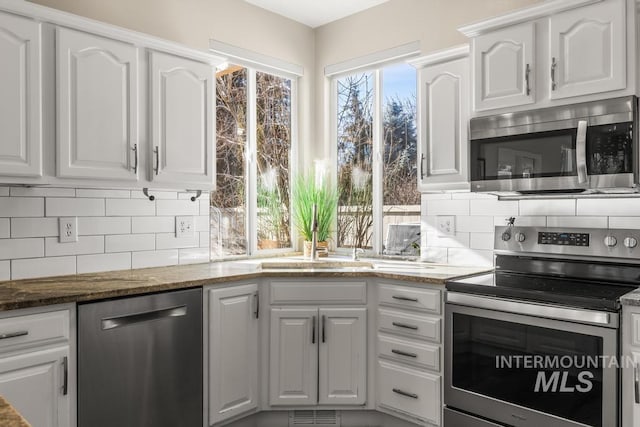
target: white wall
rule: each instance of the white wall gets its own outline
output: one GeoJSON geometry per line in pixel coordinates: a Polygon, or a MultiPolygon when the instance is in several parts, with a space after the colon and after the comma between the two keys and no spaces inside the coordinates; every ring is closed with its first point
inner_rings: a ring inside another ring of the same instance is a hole
{"type": "Polygon", "coordinates": [[[194,194],[165,191],[150,191],[157,199],[151,202],[138,190],[103,190],[60,188],[48,188],[0,187],[0,280],[18,279],[183,264],[207,262],[210,254],[209,231],[209,194],[204,194],[194,202],[188,199],[194,194]],[[58,243],[58,217],[78,217],[78,242],[68,243],[58,243]],[[175,216],[194,216],[196,229],[193,237],[175,238],[175,216]]]}

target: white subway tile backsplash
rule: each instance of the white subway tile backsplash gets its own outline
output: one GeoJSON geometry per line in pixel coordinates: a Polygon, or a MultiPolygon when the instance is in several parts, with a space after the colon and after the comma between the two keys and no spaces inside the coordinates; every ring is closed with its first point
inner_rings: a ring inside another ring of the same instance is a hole
{"type": "Polygon", "coordinates": [[[439,215],[469,215],[469,200],[427,200],[425,204],[427,210],[422,213],[430,216],[439,215]]]}
{"type": "MultiPolygon", "coordinates": [[[[148,194],[154,196],[156,200],[166,199],[171,200],[177,200],[177,192],[173,191],[161,191],[150,189],[148,194]]],[[[144,194],[141,188],[137,190],[131,190],[131,199],[149,199],[144,194]]]]}
{"type": "Polygon", "coordinates": [[[469,247],[470,241],[470,233],[460,232],[455,233],[453,236],[449,235],[441,235],[436,231],[428,230],[426,238],[427,240],[427,245],[430,247],[469,247]]]}
{"type": "Polygon", "coordinates": [[[0,217],[43,217],[45,213],[45,199],[40,197],[36,198],[22,197],[3,197],[0,201],[0,217]]]}
{"type": "Polygon", "coordinates": [[[19,259],[11,261],[11,276],[12,280],[31,278],[54,276],[67,275],[76,273],[76,256],[66,256],[64,257],[54,257],[27,259],[19,259]]]}
{"type": "Polygon", "coordinates": [[[39,237],[44,237],[59,236],[59,229],[58,218],[11,218],[11,237],[14,238],[39,237]]]}
{"type": "Polygon", "coordinates": [[[77,274],[110,271],[131,269],[131,252],[125,252],[123,253],[114,253],[90,255],[81,255],[77,257],[77,274]]]}
{"type": "Polygon", "coordinates": [[[469,201],[470,205],[470,215],[475,216],[493,216],[500,215],[515,216],[519,215],[518,201],[502,201],[490,199],[476,199],[469,201]]]}
{"type": "Polygon", "coordinates": [[[176,265],[179,263],[179,252],[176,248],[171,250],[145,251],[132,253],[132,268],[142,268],[163,266],[176,265]]]}
{"type": "Polygon", "coordinates": [[[211,240],[210,242],[211,237],[210,232],[206,231],[208,232],[203,232],[197,233],[195,234],[199,234],[199,246],[202,248],[209,248],[211,244],[211,240]]]}
{"type": "Polygon", "coordinates": [[[157,200],[156,213],[157,216],[176,215],[199,215],[200,213],[199,201],[193,202],[189,200],[157,200]]]}
{"type": "Polygon", "coordinates": [[[159,233],[155,235],[156,239],[156,249],[169,249],[186,248],[190,248],[199,247],[199,233],[194,233],[193,237],[187,237],[177,238],[174,233],[159,233]]]}
{"type": "Polygon", "coordinates": [[[209,198],[205,198],[207,199],[198,199],[199,201],[199,215],[209,215],[210,213],[210,202],[209,198]]]}
{"type": "Polygon", "coordinates": [[[457,216],[455,219],[455,227],[457,232],[493,232],[494,228],[494,217],[490,216],[457,216]]]}
{"type": "Polygon", "coordinates": [[[550,216],[547,219],[547,227],[562,227],[585,228],[608,228],[608,218],[605,216],[600,217],[584,216],[562,216],[558,217],[550,216]]]}
{"type": "Polygon", "coordinates": [[[119,234],[126,234],[131,232],[131,218],[127,217],[80,217],[78,220],[78,235],[96,235],[119,234]]]}
{"type": "Polygon", "coordinates": [[[58,237],[49,237],[45,238],[45,256],[50,257],[68,255],[93,254],[100,253],[104,253],[104,236],[79,236],[78,242],[60,243],[58,237]]]}
{"type": "Polygon", "coordinates": [[[9,187],[0,187],[0,197],[5,196],[9,196],[10,192],[9,191],[9,187]]]}
{"type": "Polygon", "coordinates": [[[105,236],[105,252],[126,252],[150,250],[156,249],[155,240],[155,234],[124,234],[122,235],[111,235],[105,236]]]}
{"type": "Polygon", "coordinates": [[[0,260],[24,258],[34,258],[43,257],[45,253],[44,250],[44,239],[40,238],[27,238],[23,239],[0,239],[0,260]]]}
{"type": "Polygon", "coordinates": [[[546,215],[544,216],[555,215],[565,215],[576,216],[576,204],[574,199],[553,199],[551,200],[520,200],[520,208],[519,215],[527,216],[546,215]]]}
{"type": "Polygon", "coordinates": [[[198,232],[208,232],[210,229],[210,218],[207,214],[206,216],[199,216],[195,217],[195,231],[198,232]]]}
{"type": "Polygon", "coordinates": [[[132,233],[162,233],[175,232],[175,217],[171,216],[158,217],[152,216],[154,217],[134,217],[131,219],[132,223],[132,233]]]}
{"type": "Polygon", "coordinates": [[[493,267],[493,251],[487,250],[475,250],[467,248],[448,248],[448,263],[454,265],[479,266],[493,267]]]}
{"type": "Polygon", "coordinates": [[[616,217],[612,216],[608,218],[609,220],[609,228],[616,229],[640,229],[640,216],[634,217],[624,216],[626,217],[616,217]]]}
{"type": "Polygon", "coordinates": [[[51,217],[63,217],[86,216],[105,216],[105,199],[83,198],[46,198],[46,216],[51,217]]]}
{"type": "Polygon", "coordinates": [[[179,249],[179,264],[189,264],[209,262],[210,256],[208,248],[191,248],[187,249],[179,249]]]}
{"type": "Polygon", "coordinates": [[[0,239],[7,238],[11,237],[10,236],[10,219],[8,218],[0,218],[0,239]]]}
{"type": "Polygon", "coordinates": [[[106,199],[106,216],[153,216],[156,212],[156,201],[151,201],[147,199],[106,199]]]}
{"type": "Polygon", "coordinates": [[[470,233],[470,243],[469,247],[472,249],[483,250],[487,250],[492,251],[494,247],[494,233],[493,232],[489,233],[470,233]]]}
{"type": "Polygon", "coordinates": [[[640,198],[610,198],[606,199],[577,199],[577,215],[592,216],[635,216],[640,214],[640,198]]]}
{"type": "Polygon", "coordinates": [[[11,279],[11,270],[10,265],[11,265],[9,260],[5,260],[7,261],[0,261],[0,281],[9,280],[11,279]]]}
{"type": "MultiPolygon", "coordinates": [[[[546,216],[516,216],[515,223],[516,226],[527,226],[542,227],[546,226],[546,216]]],[[[500,216],[494,216],[494,226],[506,226],[509,218],[510,217],[502,215],[500,216]]]]}
{"type": "Polygon", "coordinates": [[[131,190],[109,189],[76,189],[76,197],[81,198],[124,198],[128,199],[131,195],[131,190]]]}
{"type": "Polygon", "coordinates": [[[11,187],[10,192],[10,196],[21,197],[74,197],[76,194],[76,190],[72,188],[59,188],[37,187],[11,187]]]}
{"type": "Polygon", "coordinates": [[[420,259],[423,261],[438,263],[445,264],[447,263],[447,248],[425,247],[424,248],[424,244],[421,250],[421,255],[420,259]]]}
{"type": "Polygon", "coordinates": [[[455,192],[457,193],[452,193],[452,199],[465,199],[469,200],[474,199],[490,199],[497,200],[497,196],[490,194],[485,193],[463,192],[455,192]]]}

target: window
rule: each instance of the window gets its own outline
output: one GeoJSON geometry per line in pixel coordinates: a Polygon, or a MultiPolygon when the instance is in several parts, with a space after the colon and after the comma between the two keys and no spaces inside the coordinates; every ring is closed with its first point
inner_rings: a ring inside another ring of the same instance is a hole
{"type": "Polygon", "coordinates": [[[249,255],[260,251],[290,248],[292,243],[289,200],[292,142],[292,100],[295,80],[241,66],[231,66],[217,73],[216,94],[217,168],[217,190],[211,194],[211,250],[213,258],[225,258],[242,255],[249,255]]]}
{"type": "Polygon", "coordinates": [[[420,196],[417,190],[416,72],[413,67],[403,63],[364,72],[359,72],[335,78],[336,103],[337,179],[341,195],[338,208],[337,245],[343,248],[359,247],[390,255],[418,255],[420,238],[420,196]]]}

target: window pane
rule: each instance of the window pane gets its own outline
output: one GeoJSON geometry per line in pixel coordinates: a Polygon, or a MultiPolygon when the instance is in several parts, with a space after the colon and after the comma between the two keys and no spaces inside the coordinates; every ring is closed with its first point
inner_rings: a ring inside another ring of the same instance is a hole
{"type": "Polygon", "coordinates": [[[246,254],[247,244],[245,223],[246,213],[245,181],[246,177],[245,164],[247,93],[247,69],[233,66],[218,73],[216,84],[217,177],[217,190],[211,194],[211,247],[212,257],[221,257],[246,254]]]}
{"type": "Polygon", "coordinates": [[[290,171],[291,131],[291,80],[264,73],[256,72],[257,110],[257,165],[258,173],[257,192],[257,219],[258,249],[264,249],[287,248],[291,247],[290,228],[290,171]]]}
{"type": "Polygon", "coordinates": [[[339,247],[351,247],[372,248],[372,226],[373,222],[372,209],[372,164],[373,142],[373,73],[361,73],[342,78],[337,81],[337,139],[338,149],[337,156],[338,186],[340,193],[338,208],[338,225],[337,235],[339,247]]]}
{"type": "Polygon", "coordinates": [[[420,195],[417,189],[417,141],[416,118],[416,69],[407,64],[399,64],[382,69],[383,95],[383,213],[384,253],[392,255],[419,255],[420,235],[420,195]]]}

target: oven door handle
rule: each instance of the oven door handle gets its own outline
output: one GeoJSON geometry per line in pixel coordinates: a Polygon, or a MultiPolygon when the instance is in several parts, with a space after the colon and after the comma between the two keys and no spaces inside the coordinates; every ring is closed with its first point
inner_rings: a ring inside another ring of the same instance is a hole
{"type": "Polygon", "coordinates": [[[576,163],[578,179],[578,183],[581,184],[587,183],[588,179],[587,171],[586,156],[586,136],[587,128],[588,124],[586,120],[580,120],[578,122],[576,138],[576,163]]]}

